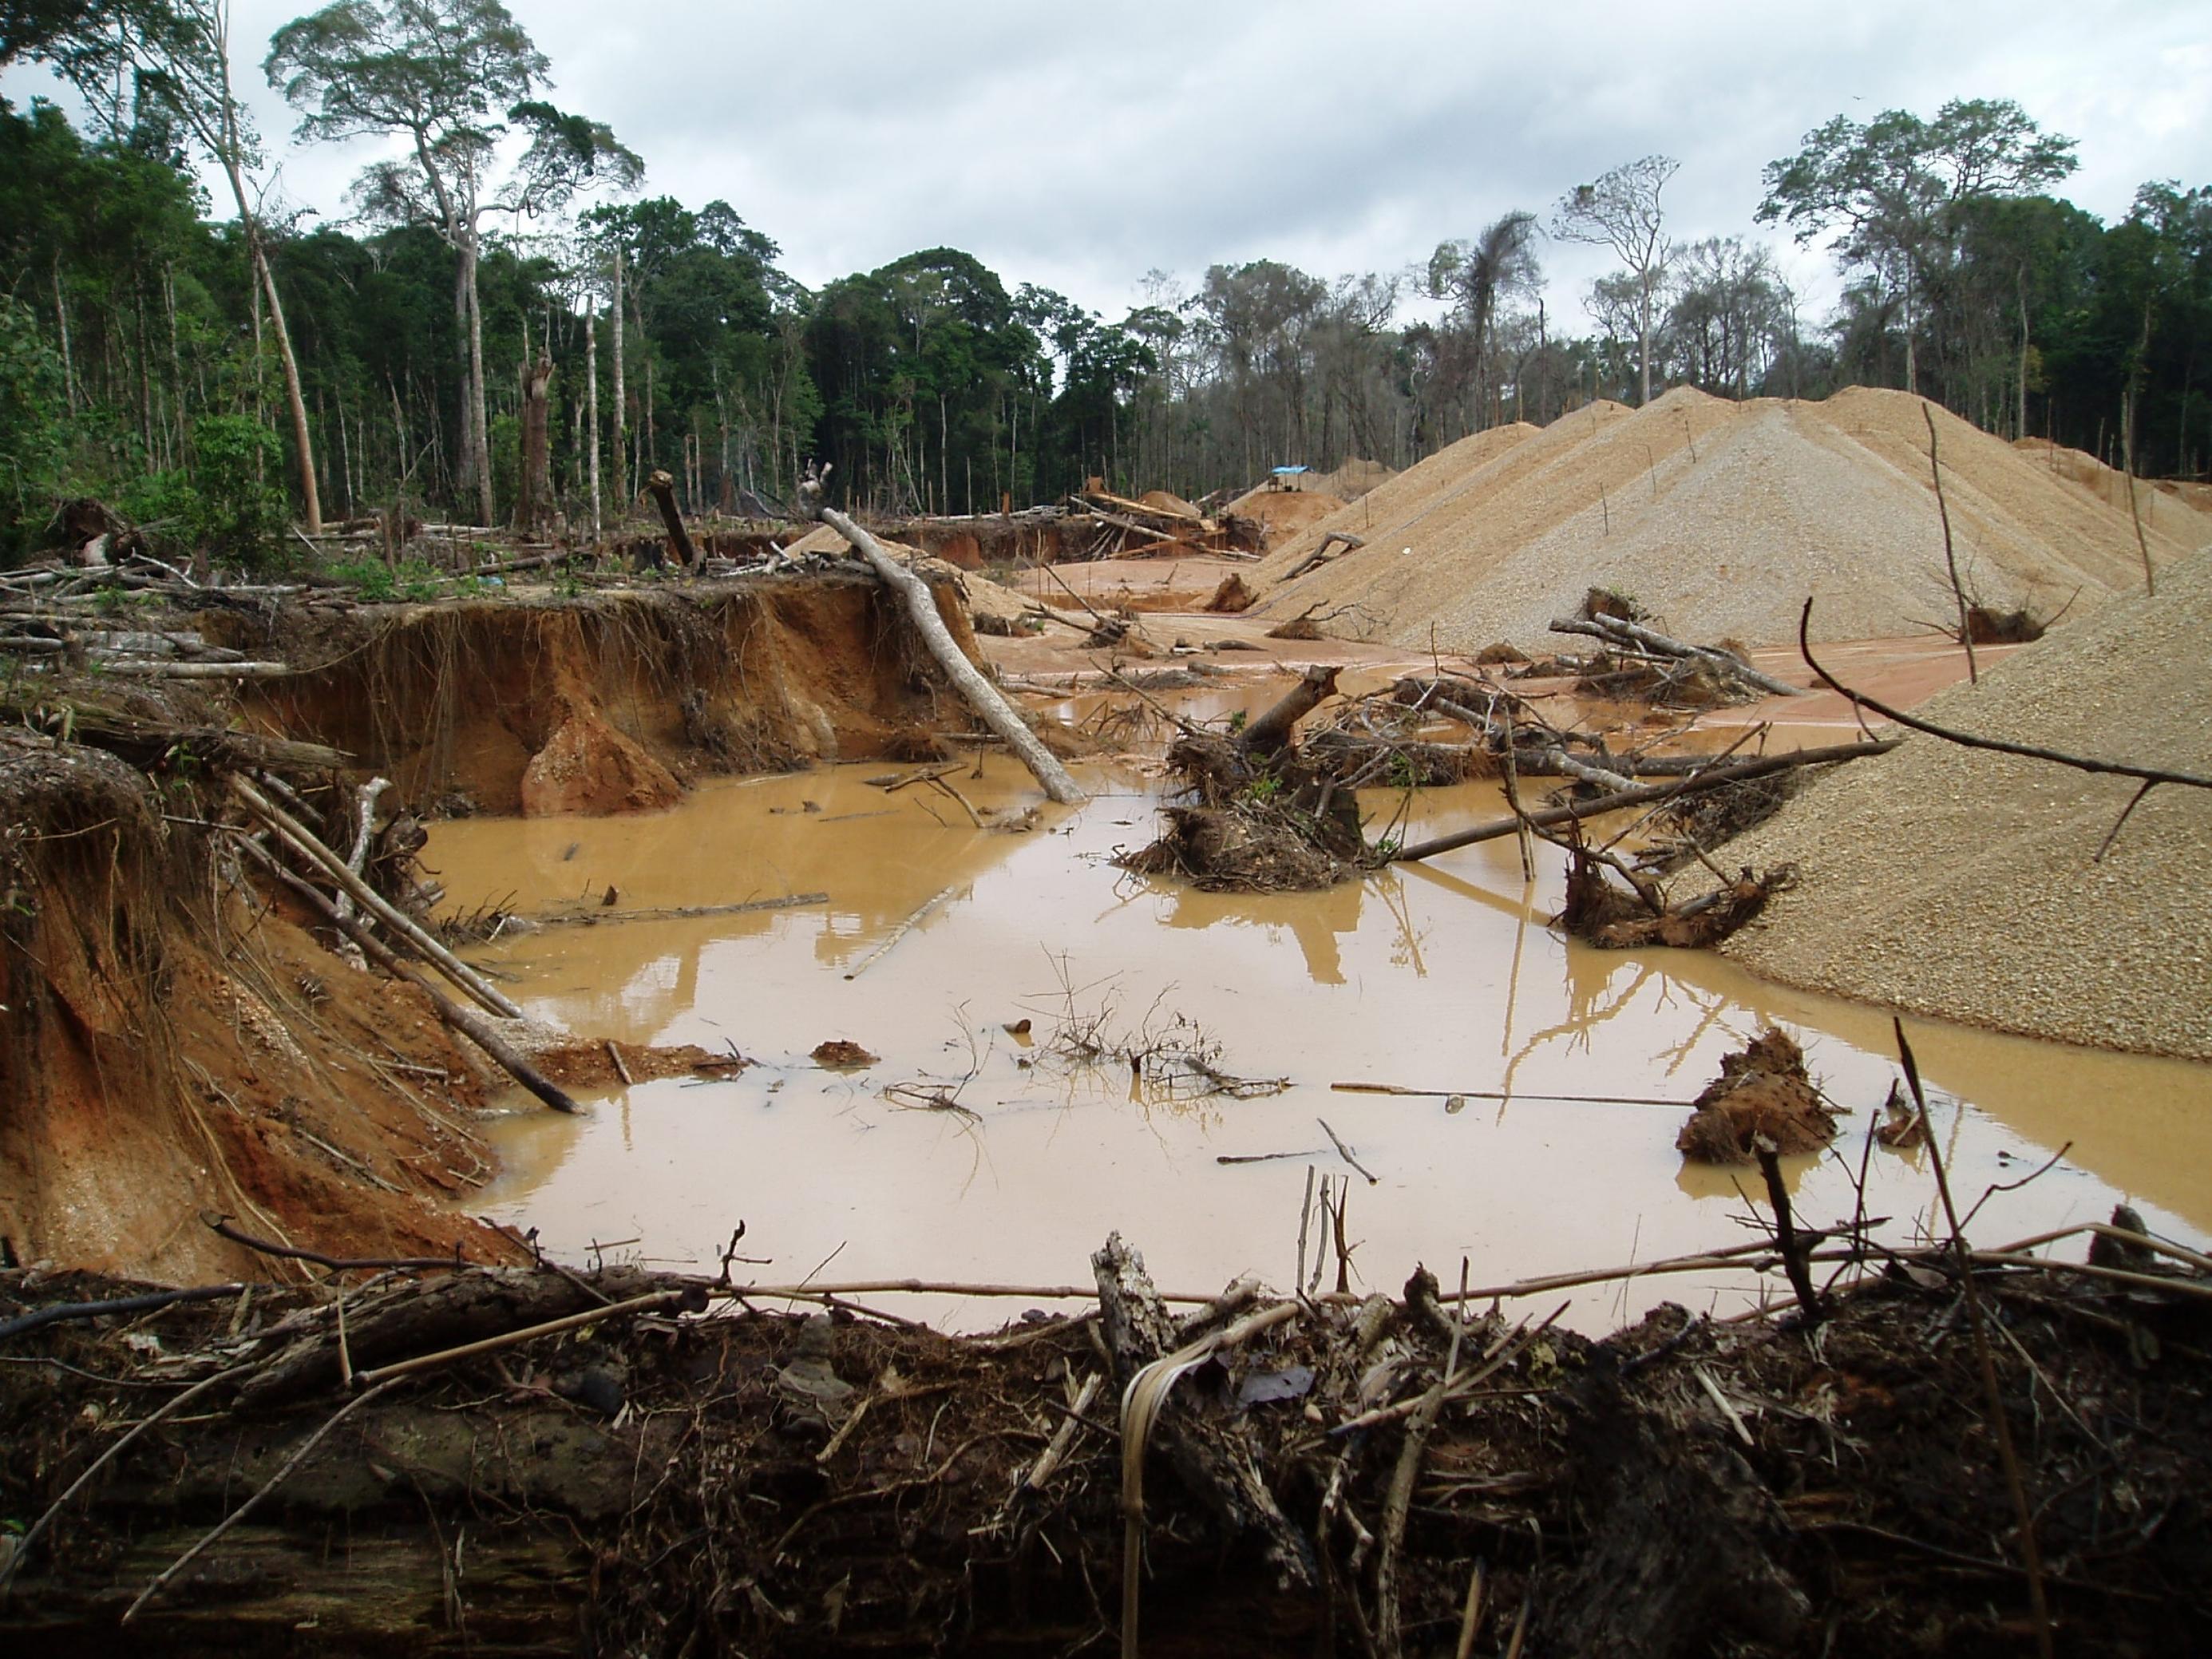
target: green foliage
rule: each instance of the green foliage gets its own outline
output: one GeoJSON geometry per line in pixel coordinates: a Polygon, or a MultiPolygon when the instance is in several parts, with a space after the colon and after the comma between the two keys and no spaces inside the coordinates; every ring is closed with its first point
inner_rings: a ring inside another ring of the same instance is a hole
{"type": "Polygon", "coordinates": [[[389,603],[398,598],[398,583],[392,568],[380,560],[365,559],[334,562],[327,568],[327,574],[333,580],[350,585],[362,600],[373,603],[389,603]]]}
{"type": "MultiPolygon", "coordinates": [[[[333,562],[326,569],[331,579],[351,585],[362,600],[370,603],[427,603],[441,598],[446,586],[441,572],[420,560],[401,560],[395,568],[373,557],[333,562]]],[[[471,593],[479,591],[475,577],[464,578],[461,591],[471,593]]]]}
{"type": "Polygon", "coordinates": [[[283,476],[283,452],[277,434],[247,415],[204,416],[193,428],[197,466],[193,482],[200,509],[193,525],[193,540],[216,558],[259,569],[280,568],[290,562],[283,543],[288,518],[284,494],[274,481],[283,476]]]}
{"type": "Polygon", "coordinates": [[[41,511],[55,494],[71,440],[71,426],[64,405],[59,357],[46,342],[27,310],[9,296],[0,295],[0,501],[4,501],[6,520],[20,524],[35,507],[41,511]]]}

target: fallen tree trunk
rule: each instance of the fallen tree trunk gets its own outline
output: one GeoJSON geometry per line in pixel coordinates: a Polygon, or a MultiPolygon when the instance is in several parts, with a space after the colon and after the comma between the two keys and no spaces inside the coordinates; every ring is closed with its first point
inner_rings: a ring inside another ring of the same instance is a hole
{"type": "Polygon", "coordinates": [[[881,543],[848,516],[824,505],[820,481],[811,478],[799,488],[801,510],[835,528],[867,562],[878,577],[902,596],[912,620],[935,660],[991,730],[1006,742],[1054,802],[1078,805],[1086,798],[1083,790],[1008,702],[959,648],[940,616],[930,585],[895,559],[881,543]]]}
{"type": "Polygon", "coordinates": [[[1842,762],[1889,751],[1901,740],[1893,738],[1795,751],[1696,774],[1679,782],[1641,787],[1581,802],[1496,820],[1462,831],[1410,844],[1392,854],[1392,861],[1418,860],[1464,847],[1515,834],[1524,821],[1534,827],[1548,827],[1608,812],[1692,795],[1734,783],[1804,766],[1842,762]]]}
{"type": "Polygon", "coordinates": [[[1704,663],[1771,695],[1794,696],[1808,695],[1806,690],[1760,672],[1731,652],[1685,644],[1632,621],[1607,617],[1592,619],[1556,618],[1548,624],[1551,631],[1590,636],[1609,644],[1638,646],[1661,655],[1704,663]]]}
{"type": "Polygon", "coordinates": [[[1307,668],[1300,682],[1274,704],[1245,727],[1239,739],[1247,750],[1258,754],[1273,754],[1291,740],[1297,722],[1335,691],[1339,668],[1316,665],[1307,668]]]}
{"type": "Polygon", "coordinates": [[[283,869],[268,852],[253,841],[241,839],[239,844],[296,895],[359,946],[377,965],[425,993],[443,1023],[468,1039],[524,1087],[552,1109],[572,1115],[580,1111],[576,1102],[517,1051],[484,1018],[447,997],[428,978],[400,958],[354,915],[341,915],[331,899],[310,884],[283,869]]]}
{"type": "Polygon", "coordinates": [[[231,787],[250,811],[296,851],[317,865],[368,912],[386,924],[456,985],[489,1012],[507,1018],[522,1018],[520,1009],[437,942],[422,928],[371,888],[315,836],[270,801],[244,777],[233,774],[231,787]]]}

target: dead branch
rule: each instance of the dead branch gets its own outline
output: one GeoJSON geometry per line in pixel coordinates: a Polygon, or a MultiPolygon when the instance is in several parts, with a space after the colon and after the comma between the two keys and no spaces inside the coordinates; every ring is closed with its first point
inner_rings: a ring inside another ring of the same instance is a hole
{"type": "Polygon", "coordinates": [[[1948,579],[1957,607],[1959,641],[1966,653],[1971,684],[1979,684],[1968,605],[1956,559],[1954,544],[1941,473],[1936,427],[1933,418],[1932,404],[1923,399],[1923,412],[1929,438],[1929,455],[1942,533],[1948,579]]]}
{"type": "Polygon", "coordinates": [[[1467,830],[1411,844],[1391,854],[1391,861],[1415,860],[1516,833],[1524,822],[1533,826],[1549,827],[1587,817],[1670,800],[1797,767],[1834,763],[1882,753],[1896,747],[1899,740],[1892,738],[1794,751],[1697,773],[1675,783],[1643,787],[1592,799],[1492,821],[1467,830]]]}
{"type": "Polygon", "coordinates": [[[883,544],[845,514],[826,506],[820,474],[802,483],[799,494],[801,511],[831,526],[862,555],[879,578],[903,597],[914,623],[936,662],[986,723],[1022,760],[1052,800],[1065,805],[1079,804],[1086,798],[1083,789],[999,692],[960,650],[937,610],[934,596],[927,582],[893,558],[883,544]]]}
{"type": "Polygon", "coordinates": [[[1839,682],[1815,659],[1809,647],[1809,619],[1814,601],[1808,597],[1802,611],[1799,635],[1801,655],[1817,678],[1857,708],[1869,710],[1893,723],[1961,746],[2039,760],[2093,774],[2130,777],[2153,787],[2166,784],[2212,790],[2212,778],[2185,772],[2100,760],[2045,748],[1962,732],[1907,714],[1839,682]]]}

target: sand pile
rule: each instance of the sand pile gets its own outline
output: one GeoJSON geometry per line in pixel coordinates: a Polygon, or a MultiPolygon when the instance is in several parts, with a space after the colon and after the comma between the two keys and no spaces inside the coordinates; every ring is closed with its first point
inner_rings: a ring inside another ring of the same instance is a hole
{"type": "Polygon", "coordinates": [[[1262,488],[1239,498],[1224,509],[1224,516],[1236,515],[1256,520],[1267,529],[1269,546],[1279,546],[1308,528],[1340,513],[1348,503],[1341,497],[1306,489],[1277,490],[1262,488]]]}
{"type": "Polygon", "coordinates": [[[1307,489],[1334,495],[1347,501],[1354,500],[1396,476],[1395,470],[1383,463],[1351,456],[1332,471],[1307,479],[1307,489]]]}
{"type": "MultiPolygon", "coordinates": [[[[1292,615],[1315,603],[1357,606],[1363,634],[1405,646],[1473,649],[1501,639],[1525,647],[1557,646],[1547,626],[1596,585],[1630,594],[1665,627],[1687,636],[1776,644],[1793,637],[1802,599],[1814,596],[1817,638],[1859,638],[1911,633],[1951,610],[1920,399],[1895,392],[1853,389],[1820,404],[1767,399],[1737,404],[1680,387],[1640,411],[1602,403],[1571,413],[1537,433],[1522,426],[1476,435],[1437,454],[1292,542],[1260,568],[1263,615],[1292,615]],[[1368,545],[1286,584],[1328,529],[1361,535],[1368,545]]],[[[2142,585],[2141,562],[2129,516],[2002,441],[1939,410],[1936,418],[1954,536],[1970,595],[1992,608],[2055,614],[2079,592],[2075,616],[2142,585]]],[[[2173,560],[2212,539],[2212,525],[2172,501],[2147,532],[2154,560],[2173,560]]]]}
{"type": "MultiPolygon", "coordinates": [[[[2132,781],[1978,751],[1916,734],[1894,753],[1853,764],[1813,785],[1774,818],[1717,855],[1725,867],[1796,861],[1800,881],[1723,948],[1761,974],[1793,984],[1929,1014],[2081,1043],[2212,1060],[2212,792],[2161,786],[2137,807],[2100,863],[2094,855],[2136,788],[2132,781]]],[[[2205,642],[2212,637],[2212,550],[2162,572],[2158,595],[2119,599],[1987,671],[1979,687],[1957,685],[1916,712],[1955,729],[2106,759],[2212,775],[2212,684],[2203,672],[2205,642]]]]}
{"type": "MultiPolygon", "coordinates": [[[[2126,475],[2086,452],[2057,445],[2045,439],[2029,438],[2014,441],[2014,448],[2032,460],[2089,492],[2098,501],[2124,512],[2129,511],[2126,475]]],[[[2175,512],[2192,513],[2203,520],[2203,535],[2212,539],[2212,484],[2165,479],[2139,479],[2136,480],[2136,507],[2143,515],[2147,531],[2164,527],[2171,533],[2187,535],[2188,519],[2169,520],[2175,512]]]]}

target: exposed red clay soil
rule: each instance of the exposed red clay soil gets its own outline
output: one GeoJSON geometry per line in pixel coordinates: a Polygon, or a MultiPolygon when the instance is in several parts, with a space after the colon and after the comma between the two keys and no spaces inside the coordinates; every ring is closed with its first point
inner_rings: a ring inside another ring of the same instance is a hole
{"type": "MultiPolygon", "coordinates": [[[[906,757],[927,726],[965,719],[913,640],[895,599],[857,574],[799,582],[747,582],[595,595],[586,601],[540,596],[424,606],[309,608],[283,643],[293,660],[321,659],[329,665],[250,691],[240,711],[251,726],[337,746],[396,783],[398,799],[428,808],[531,815],[644,811],[672,804],[690,781],[708,774],[780,769],[818,759],[906,757]]],[[[957,641],[972,653],[975,641],[965,608],[947,587],[939,603],[957,641]]]]}
{"type": "Polygon", "coordinates": [[[511,1249],[446,1206],[489,1175],[490,1156],[468,1121],[486,1098],[478,1076],[412,988],[349,970],[281,913],[255,914],[234,896],[210,896],[209,854],[192,829],[163,818],[198,815],[189,796],[162,800],[146,775],[96,750],[43,749],[13,736],[0,743],[0,793],[16,827],[7,845],[10,896],[0,1047],[0,1232],[8,1255],[181,1282],[267,1277],[270,1264],[209,1231],[201,1212],[227,1213],[246,1232],[340,1256],[449,1255],[459,1245],[476,1261],[509,1260],[511,1249]]]}

